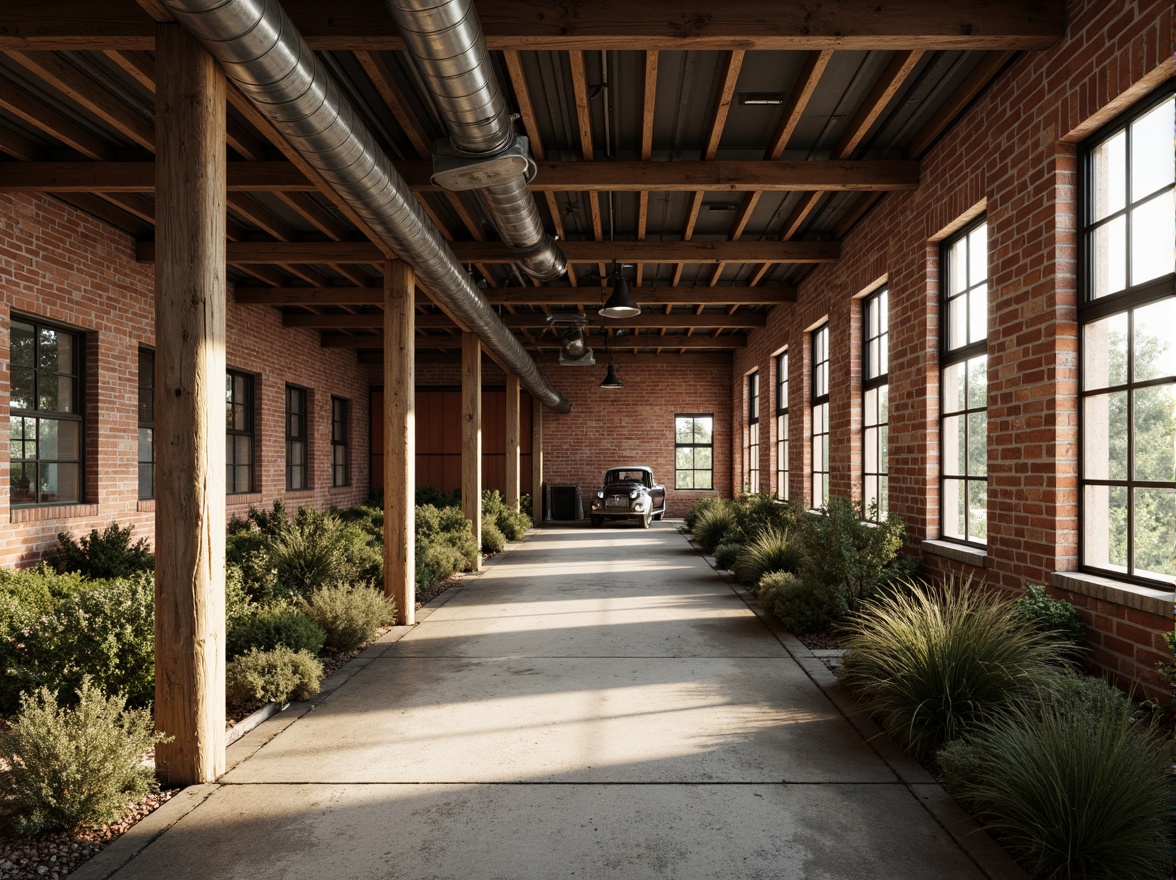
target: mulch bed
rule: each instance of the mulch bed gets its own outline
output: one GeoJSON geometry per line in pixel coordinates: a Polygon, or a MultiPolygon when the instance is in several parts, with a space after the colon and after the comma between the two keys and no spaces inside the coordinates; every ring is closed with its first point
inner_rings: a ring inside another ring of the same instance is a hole
{"type": "MultiPolygon", "coordinates": [[[[155,793],[131,805],[120,821],[111,825],[69,833],[57,833],[34,838],[17,837],[0,831],[0,880],[60,880],[79,867],[181,790],[171,789],[155,793]]],[[[326,655],[320,658],[324,668],[324,678],[328,677],[368,647],[369,643],[347,653],[326,655]]],[[[416,608],[422,607],[447,590],[460,584],[459,577],[444,581],[417,595],[416,608]]],[[[263,704],[226,707],[227,728],[230,728],[261,708],[263,704]]],[[[376,639],[380,638],[393,627],[385,627],[378,632],[376,639]]]]}

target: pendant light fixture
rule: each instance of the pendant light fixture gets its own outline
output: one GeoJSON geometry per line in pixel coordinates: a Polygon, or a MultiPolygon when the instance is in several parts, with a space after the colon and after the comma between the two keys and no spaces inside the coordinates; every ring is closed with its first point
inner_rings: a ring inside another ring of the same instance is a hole
{"type": "Polygon", "coordinates": [[[606,375],[600,386],[603,389],[614,390],[623,388],[623,384],[616,375],[615,366],[611,357],[611,350],[609,346],[609,332],[607,328],[602,325],[601,332],[604,338],[606,354],[608,358],[608,365],[606,375]]]}
{"type": "Polygon", "coordinates": [[[634,317],[641,313],[641,309],[632,298],[628,282],[620,270],[616,270],[610,275],[610,279],[615,279],[612,292],[605,304],[598,310],[598,314],[606,318],[616,319],[634,317]]]}

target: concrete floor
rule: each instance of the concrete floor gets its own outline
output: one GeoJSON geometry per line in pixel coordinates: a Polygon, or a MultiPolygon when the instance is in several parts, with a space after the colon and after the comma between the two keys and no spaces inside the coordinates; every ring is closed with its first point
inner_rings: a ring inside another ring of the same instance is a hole
{"type": "Polygon", "coordinates": [[[339,673],[316,699],[277,715],[229,748],[230,769],[218,784],[188,789],[73,876],[77,879],[300,878],[462,878],[749,878],[942,880],[1023,877],[918,766],[898,753],[841,693],[827,669],[792,638],[763,621],[668,521],[648,531],[625,527],[540,529],[438,601],[416,627],[396,630],[339,673]]]}

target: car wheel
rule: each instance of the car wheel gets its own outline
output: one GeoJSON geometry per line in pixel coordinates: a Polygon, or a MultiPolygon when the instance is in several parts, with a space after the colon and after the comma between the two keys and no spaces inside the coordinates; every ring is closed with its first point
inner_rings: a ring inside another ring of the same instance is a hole
{"type": "Polygon", "coordinates": [[[654,516],[654,520],[658,521],[662,521],[662,520],[664,516],[664,511],[658,513],[654,516]]]}
{"type": "Polygon", "coordinates": [[[648,529],[650,525],[652,518],[652,514],[646,513],[640,517],[641,528],[648,529]]]}
{"type": "Polygon", "coordinates": [[[603,525],[604,517],[599,515],[591,515],[590,519],[592,526],[598,528],[603,525]]]}

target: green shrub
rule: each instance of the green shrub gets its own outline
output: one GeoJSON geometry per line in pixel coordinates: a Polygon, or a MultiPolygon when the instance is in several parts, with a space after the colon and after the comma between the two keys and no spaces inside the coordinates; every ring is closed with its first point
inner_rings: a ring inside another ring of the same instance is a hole
{"type": "Polygon", "coordinates": [[[45,686],[63,700],[79,689],[86,675],[107,694],[123,693],[131,706],[144,706],[154,698],[154,586],[151,575],[141,574],[133,578],[93,582],[92,587],[64,601],[54,612],[31,623],[17,641],[10,641],[4,653],[5,673],[0,679],[0,710],[9,711],[16,706],[20,693],[45,686]]]}
{"type": "Polygon", "coordinates": [[[736,542],[727,542],[725,541],[717,546],[714,554],[717,568],[724,570],[731,570],[743,549],[743,544],[736,542]]]}
{"type": "Polygon", "coordinates": [[[243,589],[253,601],[265,603],[292,595],[292,590],[283,588],[278,581],[277,570],[266,548],[268,538],[260,531],[246,523],[246,529],[229,532],[226,537],[226,564],[239,570],[243,589]]]}
{"type": "Polygon", "coordinates": [[[263,511],[255,507],[250,508],[246,521],[251,524],[251,528],[255,528],[264,535],[271,536],[283,530],[290,522],[284,503],[281,499],[275,499],[269,512],[263,511]]]}
{"type": "Polygon", "coordinates": [[[306,594],[321,586],[353,582],[361,576],[351,551],[353,539],[344,523],[332,512],[321,512],[304,507],[295,519],[268,535],[265,546],[276,571],[278,583],[292,592],[306,594]]]}
{"type": "Polygon", "coordinates": [[[355,506],[339,511],[338,515],[343,522],[353,525],[364,535],[368,543],[382,546],[383,542],[384,514],[383,508],[369,504],[355,506]]]}
{"type": "Polygon", "coordinates": [[[781,571],[796,573],[800,569],[802,558],[796,543],[788,532],[777,530],[774,526],[766,525],[760,531],[755,538],[745,545],[735,564],[734,573],[739,582],[750,585],[758,584],[762,576],[770,572],[781,571]]]}
{"type": "Polygon", "coordinates": [[[501,552],[505,547],[506,540],[504,535],[493,522],[483,520],[481,527],[481,549],[483,553],[488,553],[492,554],[501,552]]]}
{"type": "Polygon", "coordinates": [[[759,493],[744,495],[734,501],[732,505],[739,530],[749,538],[754,538],[762,531],[769,528],[778,531],[787,531],[797,524],[797,512],[793,507],[777,500],[769,494],[759,493]]]}
{"type": "Polygon", "coordinates": [[[1048,596],[1043,586],[1036,585],[1028,587],[1028,593],[1015,601],[1019,614],[1036,629],[1043,632],[1054,632],[1075,648],[1073,655],[1078,656],[1085,641],[1086,627],[1078,611],[1072,603],[1061,600],[1056,600],[1048,596]]]}
{"type": "Polygon", "coordinates": [[[323,676],[322,663],[309,652],[292,650],[286,647],[278,647],[271,650],[253,650],[228,662],[226,670],[226,699],[230,705],[245,705],[256,703],[299,701],[308,699],[319,692],[323,676]]]}
{"type": "Polygon", "coordinates": [[[696,526],[698,518],[706,511],[712,508],[728,503],[723,499],[713,496],[709,496],[697,500],[686,513],[684,518],[686,528],[693,532],[696,526]]]}
{"type": "Polygon", "coordinates": [[[524,538],[527,531],[533,524],[530,515],[521,511],[512,511],[508,510],[496,520],[498,527],[508,541],[518,541],[524,538]]]}
{"type": "Polygon", "coordinates": [[[443,543],[452,546],[462,560],[458,568],[468,570],[476,566],[480,557],[479,543],[475,540],[470,522],[465,517],[459,507],[436,508],[429,505],[416,508],[416,536],[419,543],[422,539],[429,544],[443,543]]]}
{"type": "Polygon", "coordinates": [[[418,539],[416,550],[416,582],[417,590],[423,592],[450,578],[465,566],[463,554],[451,545],[444,543],[429,543],[418,539]]]}
{"type": "Polygon", "coordinates": [[[820,631],[827,628],[833,620],[843,615],[846,610],[843,605],[829,604],[837,602],[837,596],[817,588],[810,582],[801,579],[791,572],[775,571],[763,575],[758,584],[758,601],[763,608],[778,619],[785,628],[791,632],[801,634],[820,631]]]}
{"type": "Polygon", "coordinates": [[[822,588],[839,596],[837,604],[843,603],[851,611],[857,610],[864,601],[878,594],[894,577],[905,529],[901,520],[894,515],[879,523],[865,523],[860,503],[834,496],[822,515],[809,514],[802,517],[798,538],[804,561],[800,577],[812,583],[814,589],[822,588]]]}
{"type": "Polygon", "coordinates": [[[142,572],[154,571],[154,556],[146,539],[131,543],[132,526],[123,528],[114,522],[101,532],[95,529],[88,535],[76,540],[67,532],[58,533],[58,546],[47,554],[46,561],[59,572],[76,572],[90,579],[104,579],[126,577],[142,572]]]}
{"type": "Polygon", "coordinates": [[[927,755],[942,744],[962,735],[973,725],[1006,710],[1014,701],[1049,685],[1053,675],[1047,664],[1056,663],[1064,646],[1054,636],[1034,631],[1018,614],[1014,604],[965,580],[952,580],[939,587],[923,584],[907,594],[886,595],[850,616],[848,650],[838,673],[845,687],[865,702],[887,732],[916,754],[927,755]]]}
{"type": "Polygon", "coordinates": [[[76,694],[76,705],[71,709],[59,708],[54,693],[45,687],[21,698],[20,709],[8,730],[0,730],[0,757],[10,768],[0,774],[0,805],[11,813],[12,828],[26,835],[112,823],[130,803],[145,796],[154,786],[152,769],[141,762],[142,755],[167,737],[154,732],[150,713],[146,710],[126,710],[123,696],[108,696],[88,678],[83,678],[76,694]]]}
{"type": "Polygon", "coordinates": [[[448,493],[431,486],[418,486],[415,492],[415,505],[420,506],[431,506],[441,509],[448,507],[461,508],[461,494],[459,489],[448,493]]]}
{"type": "Polygon", "coordinates": [[[0,594],[12,597],[19,606],[36,615],[52,613],[62,602],[87,589],[89,585],[80,573],[74,572],[59,573],[47,563],[43,562],[31,568],[14,570],[0,569],[0,594]]]}
{"type": "Polygon", "coordinates": [[[722,539],[735,531],[738,526],[732,505],[728,501],[720,504],[709,506],[696,518],[693,533],[695,541],[708,553],[713,553],[722,539]]]}
{"type": "Polygon", "coordinates": [[[231,659],[255,649],[265,651],[282,646],[294,651],[306,651],[313,655],[322,650],[326,637],[325,632],[300,611],[286,605],[274,605],[255,609],[228,622],[226,638],[226,656],[231,659]]]}
{"type": "Polygon", "coordinates": [[[1165,746],[1154,730],[1141,725],[1129,700],[1105,683],[1075,683],[1079,676],[1063,676],[1059,695],[1041,702],[1027,701],[977,727],[967,739],[950,743],[938,754],[953,792],[975,812],[985,826],[1037,877],[1076,877],[1121,880],[1164,877],[1168,854],[1164,831],[1167,815],[1165,746]]]}
{"type": "Polygon", "coordinates": [[[298,610],[325,633],[324,647],[335,652],[348,652],[373,639],[380,628],[393,621],[395,613],[395,603],[372,587],[341,585],[333,587],[324,587],[314,591],[309,598],[299,602],[298,610]]]}

